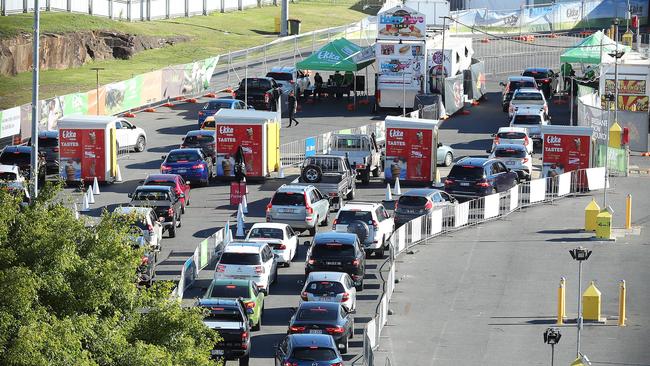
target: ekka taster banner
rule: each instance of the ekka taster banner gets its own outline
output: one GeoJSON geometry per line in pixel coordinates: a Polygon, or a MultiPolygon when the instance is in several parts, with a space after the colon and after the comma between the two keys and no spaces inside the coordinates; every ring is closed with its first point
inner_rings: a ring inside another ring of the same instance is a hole
{"type": "Polygon", "coordinates": [[[407,128],[387,128],[386,151],[386,164],[385,177],[388,179],[394,179],[398,177],[403,180],[416,181],[431,181],[432,145],[433,136],[432,130],[407,128]]]}
{"type": "Polygon", "coordinates": [[[246,174],[249,176],[262,176],[263,153],[262,132],[262,125],[256,124],[219,124],[216,131],[217,173],[218,176],[234,176],[234,157],[240,145],[243,149],[246,166],[246,174]]]}
{"type": "Polygon", "coordinates": [[[565,172],[581,169],[589,169],[591,144],[590,146],[591,136],[575,135],[569,135],[553,133],[545,133],[543,144],[543,162],[542,173],[543,177],[551,177],[559,175],[565,172]]]}

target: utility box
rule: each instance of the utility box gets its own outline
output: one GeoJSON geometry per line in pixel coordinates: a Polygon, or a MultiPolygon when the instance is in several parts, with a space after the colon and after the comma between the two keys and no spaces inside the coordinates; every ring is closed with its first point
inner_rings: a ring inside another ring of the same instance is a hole
{"type": "Polygon", "coordinates": [[[585,207],[585,231],[592,231],[592,232],[596,230],[596,218],[600,212],[600,208],[596,202],[593,200],[585,207]]]}
{"type": "Polygon", "coordinates": [[[594,281],[591,281],[590,285],[585,291],[582,296],[583,308],[583,316],[584,320],[589,321],[601,321],[601,293],[595,285],[594,281]]]}
{"type": "Polygon", "coordinates": [[[609,131],[609,147],[616,148],[621,148],[622,134],[623,131],[620,125],[616,122],[614,122],[610,128],[609,131]]]}
{"type": "Polygon", "coordinates": [[[611,228],[612,216],[608,210],[604,210],[596,216],[596,239],[604,239],[609,240],[611,237],[611,228]]]}

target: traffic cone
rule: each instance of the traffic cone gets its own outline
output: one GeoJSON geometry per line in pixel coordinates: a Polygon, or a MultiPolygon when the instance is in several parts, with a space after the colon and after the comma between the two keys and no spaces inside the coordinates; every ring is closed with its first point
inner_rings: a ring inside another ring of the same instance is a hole
{"type": "Polygon", "coordinates": [[[391,188],[389,183],[387,183],[386,192],[385,201],[392,201],[393,199],[391,191],[391,188]]]}
{"type": "Polygon", "coordinates": [[[155,112],[155,108],[149,107],[150,108],[146,108],[142,111],[149,113],[155,112]]]}
{"type": "Polygon", "coordinates": [[[73,205],[73,207],[76,221],[77,220],[79,220],[80,216],[76,202],[73,205]]]}
{"type": "Polygon", "coordinates": [[[241,205],[241,202],[238,206],[237,219],[237,229],[235,236],[239,238],[244,237],[245,216],[244,216],[242,203],[241,205]]]}
{"type": "Polygon", "coordinates": [[[279,166],[279,171],[278,178],[283,179],[285,178],[285,176],[283,168],[283,167],[280,159],[279,166]]]}
{"type": "Polygon", "coordinates": [[[90,209],[88,199],[88,195],[86,194],[83,195],[83,200],[81,212],[86,212],[90,211],[90,209]]]}
{"type": "Polygon", "coordinates": [[[119,165],[118,163],[116,166],[116,174],[115,181],[116,183],[120,183],[123,182],[119,165]]]}
{"type": "Polygon", "coordinates": [[[94,177],[93,186],[93,195],[100,195],[100,191],[98,182],[97,177],[94,177]]]}
{"type": "MultiPolygon", "coordinates": [[[[249,194],[249,191],[247,183],[246,186],[245,194],[249,194]]],[[[244,176],[242,179],[243,184],[244,183],[246,183],[246,179],[244,176]]]]}
{"type": "Polygon", "coordinates": [[[95,201],[91,186],[90,188],[89,186],[87,190],[87,195],[89,204],[94,204],[95,202],[95,201]]]}
{"type": "Polygon", "coordinates": [[[395,180],[395,182],[393,194],[394,195],[398,196],[401,195],[401,189],[399,181],[399,177],[398,176],[395,180]]]}
{"type": "Polygon", "coordinates": [[[242,211],[244,214],[248,214],[247,201],[246,196],[248,195],[244,194],[242,197],[242,211]]]}
{"type": "Polygon", "coordinates": [[[123,117],[128,118],[134,118],[137,116],[133,113],[131,112],[127,112],[123,114],[123,117]]]}
{"type": "Polygon", "coordinates": [[[234,241],[232,233],[232,231],[230,228],[228,231],[228,243],[232,243],[234,241]]]}

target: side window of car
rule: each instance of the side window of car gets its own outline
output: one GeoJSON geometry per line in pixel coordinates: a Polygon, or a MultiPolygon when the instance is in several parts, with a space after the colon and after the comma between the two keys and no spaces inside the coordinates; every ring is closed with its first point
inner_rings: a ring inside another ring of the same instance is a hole
{"type": "Polygon", "coordinates": [[[447,201],[447,202],[451,201],[451,199],[449,195],[445,192],[440,192],[441,197],[441,201],[447,201]]]}
{"type": "Polygon", "coordinates": [[[121,129],[122,127],[122,123],[120,121],[116,121],[115,126],[116,129],[121,129]]]}
{"type": "Polygon", "coordinates": [[[437,193],[433,193],[435,194],[431,197],[433,202],[437,203],[442,202],[441,195],[438,191],[437,193]]]}
{"type": "Polygon", "coordinates": [[[504,173],[508,171],[504,164],[501,162],[496,163],[498,164],[498,168],[500,172],[504,173]]]}
{"type": "Polygon", "coordinates": [[[254,285],[252,286],[251,286],[253,291],[253,295],[256,297],[258,296],[259,292],[258,288],[256,288],[258,287],[254,285]]]}
{"type": "Polygon", "coordinates": [[[343,307],[344,306],[341,306],[339,307],[340,313],[341,318],[345,318],[347,314],[346,313],[343,307]]]}
{"type": "Polygon", "coordinates": [[[312,190],[309,195],[310,199],[310,200],[312,204],[318,201],[319,201],[319,199],[318,195],[317,195],[315,190],[312,190]]]}
{"type": "Polygon", "coordinates": [[[374,215],[376,218],[378,222],[380,222],[384,221],[385,217],[384,217],[380,207],[377,207],[374,211],[374,215]]]}
{"type": "Polygon", "coordinates": [[[132,128],[132,125],[129,123],[125,121],[120,122],[122,123],[122,128],[128,129],[132,128]]]}
{"type": "Polygon", "coordinates": [[[498,168],[496,163],[494,163],[490,165],[489,171],[489,175],[493,176],[494,175],[498,174],[498,168]]]}

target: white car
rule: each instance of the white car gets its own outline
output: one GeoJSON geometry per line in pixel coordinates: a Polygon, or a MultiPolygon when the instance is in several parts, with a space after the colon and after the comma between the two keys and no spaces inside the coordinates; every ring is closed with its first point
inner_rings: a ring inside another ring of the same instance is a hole
{"type": "Polygon", "coordinates": [[[278,262],[283,264],[289,267],[297,251],[298,245],[298,236],[289,225],[280,223],[255,223],[248,232],[245,240],[252,242],[262,242],[270,245],[274,254],[276,254],[278,262]]]}
{"type": "Polygon", "coordinates": [[[509,105],[508,113],[510,118],[520,109],[529,108],[535,108],[539,110],[540,108],[546,113],[548,113],[548,105],[546,100],[542,91],[537,89],[531,88],[522,88],[515,91],[509,105]]]}
{"type": "Polygon", "coordinates": [[[510,122],[510,127],[517,127],[526,129],[530,138],[539,143],[543,142],[542,130],[542,126],[550,125],[550,118],[547,113],[543,108],[535,107],[522,107],[515,112],[510,122]]]}
{"type": "Polygon", "coordinates": [[[137,152],[141,152],[145,150],[147,140],[145,131],[141,128],[136,126],[125,120],[122,119],[115,122],[116,134],[116,141],[118,149],[132,148],[137,152]]]}
{"type": "Polygon", "coordinates": [[[389,244],[389,240],[394,230],[395,226],[394,220],[380,203],[353,201],[347,203],[338,212],[336,218],[333,222],[333,230],[337,232],[349,232],[356,233],[361,243],[368,254],[369,255],[373,253],[379,257],[383,257],[384,251],[388,249],[389,244]]]}
{"type": "Polygon", "coordinates": [[[532,175],[532,155],[524,146],[517,144],[498,144],[489,157],[497,159],[503,162],[506,167],[513,171],[517,172],[520,180],[530,180],[532,175]]]}
{"type": "Polygon", "coordinates": [[[357,292],[352,279],[347,273],[337,272],[311,272],[307,278],[304,286],[301,292],[301,303],[310,301],[331,302],[341,303],[348,311],[352,311],[356,309],[356,296],[357,292]]]}
{"type": "Polygon", "coordinates": [[[19,166],[14,165],[6,165],[0,164],[0,181],[8,182],[23,183],[25,182],[25,178],[20,172],[19,166]]]}
{"type": "Polygon", "coordinates": [[[498,145],[505,144],[516,144],[520,145],[525,146],[528,152],[531,153],[533,152],[533,140],[529,137],[527,128],[517,127],[501,127],[496,134],[493,135],[493,141],[492,148],[486,152],[491,153],[498,145]]]}
{"type": "Polygon", "coordinates": [[[140,229],[142,230],[142,238],[136,240],[143,240],[145,244],[149,244],[155,251],[160,251],[163,233],[163,228],[161,220],[152,208],[146,207],[122,206],[124,207],[117,207],[113,210],[114,214],[129,216],[127,215],[133,215],[135,220],[134,224],[140,229]]]}
{"type": "Polygon", "coordinates": [[[227,245],[217,263],[215,270],[214,279],[239,279],[252,280],[265,295],[269,295],[270,291],[270,285],[277,280],[277,260],[271,248],[267,243],[261,242],[245,242],[234,242],[227,245]]]}

